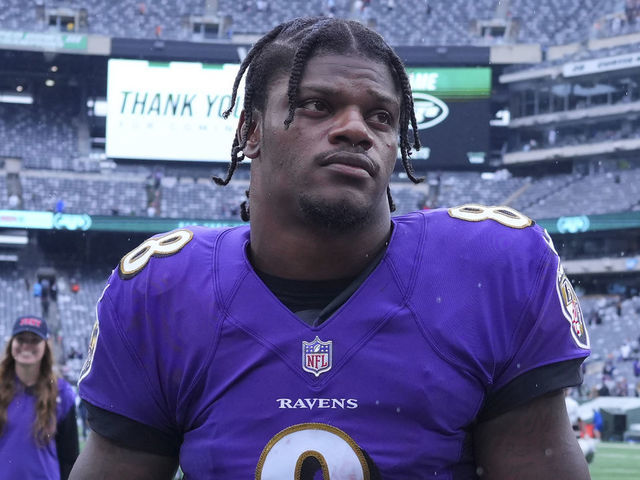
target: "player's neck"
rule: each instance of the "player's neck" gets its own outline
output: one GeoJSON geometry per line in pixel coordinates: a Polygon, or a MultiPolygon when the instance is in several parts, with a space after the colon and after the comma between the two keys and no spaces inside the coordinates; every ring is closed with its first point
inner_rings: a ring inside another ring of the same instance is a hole
{"type": "Polygon", "coordinates": [[[266,273],[284,278],[304,280],[327,280],[357,275],[388,242],[391,231],[390,217],[387,217],[361,231],[341,235],[324,233],[303,228],[284,227],[280,229],[274,229],[272,225],[266,228],[259,222],[252,222],[250,255],[252,262],[256,268],[266,273]]]}

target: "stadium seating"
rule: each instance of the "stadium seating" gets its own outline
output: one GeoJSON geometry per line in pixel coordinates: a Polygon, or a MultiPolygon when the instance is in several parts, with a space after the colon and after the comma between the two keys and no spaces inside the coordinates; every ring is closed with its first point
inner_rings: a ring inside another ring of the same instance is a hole
{"type": "MultiPolygon", "coordinates": [[[[631,357],[636,357],[640,354],[638,342],[640,338],[640,328],[637,320],[640,315],[640,296],[636,296],[626,299],[621,299],[616,296],[591,296],[581,298],[581,306],[586,319],[593,319],[597,315],[601,322],[597,325],[594,321],[589,325],[592,353],[587,363],[584,385],[581,389],[585,394],[595,388],[600,388],[605,381],[611,385],[621,381],[632,382],[634,378],[632,363],[629,359],[625,360],[622,356],[621,346],[626,343],[631,346],[631,357]],[[615,372],[606,379],[603,375],[603,368],[606,361],[613,366],[615,372]]],[[[633,395],[633,386],[630,384],[629,395],[633,395]]]]}
{"type": "MultiPolygon", "coordinates": [[[[402,214],[422,208],[448,207],[468,203],[479,203],[489,205],[507,204],[534,218],[553,218],[561,216],[600,214],[640,209],[640,168],[585,175],[572,174],[546,175],[537,178],[479,174],[475,172],[447,172],[429,174],[430,189],[399,181],[391,182],[391,189],[397,208],[395,214],[402,214]]],[[[59,199],[64,201],[64,213],[100,215],[125,215],[146,216],[148,207],[146,187],[151,168],[137,167],[125,167],[107,175],[92,173],[27,169],[20,176],[23,194],[23,208],[28,210],[53,211],[59,199]]],[[[155,215],[171,218],[211,219],[239,219],[239,204],[244,200],[248,184],[246,172],[242,171],[227,187],[216,186],[208,176],[165,176],[162,180],[159,209],[155,215]]],[[[0,198],[8,204],[5,177],[0,175],[0,198]]]]}
{"type": "Polygon", "coordinates": [[[25,275],[32,279],[35,275],[27,275],[26,272],[17,270],[14,265],[8,265],[0,262],[0,339],[7,339],[11,334],[11,329],[16,318],[21,315],[28,314],[40,314],[41,311],[39,303],[32,293],[31,289],[27,289],[24,279],[25,275]]]}
{"type": "MultiPolygon", "coordinates": [[[[475,27],[478,21],[494,19],[511,20],[515,22],[515,38],[508,40],[523,43],[562,44],[580,40],[588,36],[618,35],[638,30],[638,23],[623,22],[617,31],[601,19],[610,13],[624,17],[624,9],[617,0],[573,0],[566,2],[513,0],[509,1],[481,0],[470,2],[463,0],[418,0],[396,1],[390,10],[388,0],[374,0],[363,10],[356,9],[354,0],[336,0],[335,15],[359,20],[376,28],[393,44],[426,45],[463,45],[504,42],[504,39],[481,38],[475,27]]],[[[259,2],[252,0],[218,0],[218,11],[208,12],[205,0],[160,0],[141,2],[86,0],[50,1],[40,0],[27,8],[21,0],[6,0],[0,10],[0,28],[11,30],[46,31],[52,28],[65,29],[66,25],[51,27],[43,12],[57,8],[86,9],[86,21],[72,27],[88,33],[129,38],[156,38],[189,40],[193,38],[188,17],[217,14],[220,19],[232,18],[231,30],[236,33],[264,33],[277,24],[293,17],[325,14],[329,14],[325,0],[300,1],[274,0],[259,2]],[[259,8],[258,3],[264,4],[267,8],[259,8]]]]}
{"type": "Polygon", "coordinates": [[[134,215],[145,216],[147,206],[143,177],[137,178],[126,177],[106,178],[95,175],[81,177],[56,174],[49,172],[38,175],[34,172],[29,172],[22,176],[24,208],[28,210],[53,211],[58,200],[64,201],[64,213],[87,213],[95,215],[112,215],[115,209],[125,215],[134,215]]]}
{"type": "Polygon", "coordinates": [[[225,187],[216,186],[210,179],[200,179],[196,182],[191,178],[184,178],[181,182],[169,177],[164,180],[162,191],[161,209],[162,215],[174,218],[211,219],[231,219],[240,220],[240,203],[245,200],[245,190],[249,187],[246,181],[233,182],[225,187]]]}
{"type": "MultiPolygon", "coordinates": [[[[540,197],[528,205],[521,205],[522,210],[533,218],[546,218],[564,216],[598,214],[611,213],[629,210],[640,203],[640,169],[603,173],[588,175],[580,178],[574,177],[563,184],[564,178],[545,179],[554,183],[557,187],[547,191],[548,195],[540,197]]],[[[523,202],[532,197],[522,198],[523,202]]]]}
{"type": "Polygon", "coordinates": [[[448,207],[468,203],[479,203],[487,205],[500,205],[505,203],[509,196],[519,189],[522,185],[524,180],[520,178],[501,178],[498,176],[493,176],[489,179],[484,179],[480,173],[474,172],[446,172],[440,175],[440,184],[436,207],[448,207]]]}
{"type": "Polygon", "coordinates": [[[29,105],[17,105],[0,103],[0,156],[23,158],[23,165],[28,168],[73,170],[74,166],[73,160],[77,155],[77,135],[74,120],[73,107],[63,102],[48,102],[29,105]]]}

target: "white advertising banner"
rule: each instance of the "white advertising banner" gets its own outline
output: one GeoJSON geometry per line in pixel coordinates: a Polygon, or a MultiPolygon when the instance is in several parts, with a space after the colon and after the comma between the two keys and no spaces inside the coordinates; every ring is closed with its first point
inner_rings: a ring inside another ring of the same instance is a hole
{"type": "Polygon", "coordinates": [[[106,153],[109,158],[189,161],[229,161],[232,143],[242,106],[243,83],[239,90],[239,98],[233,112],[226,121],[221,114],[229,107],[233,82],[239,67],[237,64],[212,65],[188,62],[154,62],[139,60],[109,59],[108,71],[106,135],[106,153]]]}

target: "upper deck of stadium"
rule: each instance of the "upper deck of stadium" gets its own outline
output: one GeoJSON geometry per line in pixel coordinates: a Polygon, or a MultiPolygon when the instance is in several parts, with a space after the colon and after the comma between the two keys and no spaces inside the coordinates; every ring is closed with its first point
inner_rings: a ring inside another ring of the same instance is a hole
{"type": "Polygon", "coordinates": [[[631,8],[620,0],[539,0],[535,2],[523,0],[478,0],[471,2],[464,0],[373,0],[366,2],[359,0],[262,0],[162,0],[130,1],[116,0],[108,2],[97,0],[37,0],[28,4],[19,0],[4,0],[0,12],[0,29],[32,32],[67,31],[126,38],[160,38],[169,40],[208,41],[230,41],[235,35],[262,34],[281,22],[299,16],[332,15],[359,20],[378,30],[393,45],[488,45],[506,43],[557,45],[580,41],[586,38],[629,33],[640,29],[640,22],[636,22],[638,7],[631,8]],[[216,24],[220,26],[213,36],[203,28],[203,24],[216,24]]]}

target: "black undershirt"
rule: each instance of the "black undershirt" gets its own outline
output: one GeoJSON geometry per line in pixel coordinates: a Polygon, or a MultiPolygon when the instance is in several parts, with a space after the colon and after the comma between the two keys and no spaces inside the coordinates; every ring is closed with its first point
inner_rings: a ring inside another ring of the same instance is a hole
{"type": "Polygon", "coordinates": [[[75,404],[65,416],[57,424],[57,428],[55,438],[56,448],[60,470],[61,480],[67,480],[70,474],[72,468],[79,454],[78,431],[75,404]]]}
{"type": "MultiPolygon", "coordinates": [[[[257,274],[265,284],[284,305],[309,325],[316,326],[325,321],[344,304],[378,265],[386,252],[386,248],[377,254],[365,269],[355,277],[324,281],[302,281],[280,278],[256,270],[257,274]]],[[[581,364],[584,359],[580,358],[544,366],[521,375],[498,391],[488,394],[482,409],[477,416],[478,422],[486,421],[541,396],[582,382],[581,364]]],[[[167,456],[178,456],[182,436],[177,432],[172,435],[112,412],[97,407],[84,401],[88,411],[88,422],[93,430],[122,447],[167,456]]]]}
{"type": "Polygon", "coordinates": [[[387,243],[382,250],[376,254],[363,270],[357,276],[323,281],[300,281],[273,276],[254,268],[255,272],[278,299],[283,304],[305,322],[312,326],[320,325],[338,310],[352,295],[369,276],[378,265],[386,252],[387,243]]]}
{"type": "Polygon", "coordinates": [[[320,281],[296,281],[273,276],[257,270],[257,274],[265,284],[274,294],[282,304],[308,324],[314,326],[321,323],[327,318],[320,319],[320,315],[327,306],[336,298],[354,281],[355,277],[334,280],[320,281]]]}

